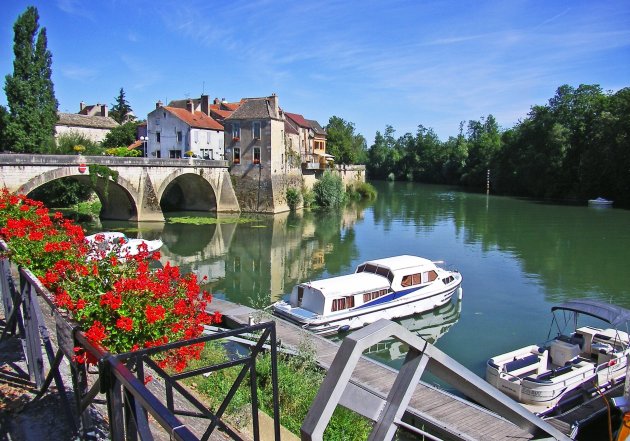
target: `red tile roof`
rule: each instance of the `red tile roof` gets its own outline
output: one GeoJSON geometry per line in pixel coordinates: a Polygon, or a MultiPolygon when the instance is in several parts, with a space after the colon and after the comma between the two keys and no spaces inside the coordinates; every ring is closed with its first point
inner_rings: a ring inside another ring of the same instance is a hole
{"type": "Polygon", "coordinates": [[[211,109],[211,114],[215,114],[221,118],[224,119],[231,115],[232,111],[217,109],[211,109]]]}
{"type": "Polygon", "coordinates": [[[285,115],[295,122],[295,123],[301,127],[306,128],[311,128],[311,126],[305,119],[302,115],[293,113],[285,112],[285,115]]]}
{"type": "Polygon", "coordinates": [[[136,141],[127,147],[130,150],[132,150],[136,148],[142,147],[144,142],[140,140],[136,140],[136,141]]]}
{"type": "Polygon", "coordinates": [[[184,109],[173,107],[165,106],[164,109],[169,111],[187,124],[192,127],[205,129],[218,130],[224,130],[223,125],[222,125],[211,117],[202,112],[198,112],[192,113],[184,109]]]}

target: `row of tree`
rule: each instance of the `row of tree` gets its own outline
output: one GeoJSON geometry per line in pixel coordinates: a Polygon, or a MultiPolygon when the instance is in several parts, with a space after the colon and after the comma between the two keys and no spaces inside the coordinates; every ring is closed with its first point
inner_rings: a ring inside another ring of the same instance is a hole
{"type": "Polygon", "coordinates": [[[420,125],[415,135],[408,133],[396,139],[394,128],[388,125],[383,133],[377,132],[374,143],[367,151],[366,168],[371,179],[391,179],[467,186],[485,190],[489,174],[492,192],[548,199],[583,200],[601,196],[613,199],[623,206],[630,206],[630,88],[624,88],[615,93],[605,92],[597,85],[581,85],[576,88],[565,85],[560,87],[547,104],[534,106],[525,119],[508,130],[501,130],[492,115],[460,125],[459,134],[442,142],[431,129],[420,125]]]}
{"type": "MultiPolygon", "coordinates": [[[[19,16],[14,24],[14,54],[13,73],[5,77],[5,90],[8,108],[0,105],[0,151],[7,150],[22,153],[70,153],[65,151],[60,151],[55,139],[55,125],[58,120],[58,106],[51,77],[52,71],[52,55],[47,46],[46,28],[39,28],[39,15],[37,9],[31,6],[19,16]]],[[[108,115],[124,126],[133,116],[132,110],[126,98],[122,87],[108,115]]],[[[116,130],[102,143],[101,148],[127,146],[135,140],[135,124],[134,127],[126,126],[116,130]]],[[[84,145],[90,141],[83,140],[84,145]]]]}

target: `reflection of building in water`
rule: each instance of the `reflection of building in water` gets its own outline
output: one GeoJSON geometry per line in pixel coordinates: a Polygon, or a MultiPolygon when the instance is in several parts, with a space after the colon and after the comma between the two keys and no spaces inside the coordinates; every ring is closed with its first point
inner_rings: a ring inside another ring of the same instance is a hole
{"type": "MultiPolygon", "coordinates": [[[[441,307],[425,313],[394,320],[410,331],[415,333],[433,345],[459,320],[461,309],[462,301],[453,299],[452,301],[441,307]]],[[[385,340],[367,349],[365,354],[370,354],[380,358],[384,357],[391,360],[400,359],[405,356],[408,351],[408,346],[397,340],[385,340]]]]}

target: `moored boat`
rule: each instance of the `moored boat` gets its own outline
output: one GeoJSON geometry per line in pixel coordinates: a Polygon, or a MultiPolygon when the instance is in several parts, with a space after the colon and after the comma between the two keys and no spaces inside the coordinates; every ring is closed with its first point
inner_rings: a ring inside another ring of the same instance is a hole
{"type": "Polygon", "coordinates": [[[626,370],[626,357],[630,352],[630,341],[626,326],[630,321],[630,311],[621,307],[594,300],[572,300],[553,307],[552,330],[556,324],[557,336],[540,345],[531,345],[488,359],[486,369],[486,381],[533,412],[544,415],[576,406],[596,393],[604,393],[614,385],[625,378],[626,370]],[[587,316],[606,323],[606,327],[581,326],[580,323],[587,316]],[[622,325],[626,327],[626,331],[621,330],[622,325]]]}
{"type": "Polygon", "coordinates": [[[459,272],[443,269],[434,262],[425,258],[407,255],[403,255],[363,262],[353,274],[301,283],[295,286],[290,295],[289,301],[278,301],[272,305],[272,310],[275,314],[317,334],[327,335],[359,328],[382,318],[389,319],[404,317],[434,309],[449,302],[455,292],[461,297],[462,276],[459,272]]]}
{"type": "Polygon", "coordinates": [[[605,199],[606,198],[599,197],[597,198],[588,200],[588,202],[589,206],[598,207],[610,207],[612,206],[614,201],[605,199]]]}

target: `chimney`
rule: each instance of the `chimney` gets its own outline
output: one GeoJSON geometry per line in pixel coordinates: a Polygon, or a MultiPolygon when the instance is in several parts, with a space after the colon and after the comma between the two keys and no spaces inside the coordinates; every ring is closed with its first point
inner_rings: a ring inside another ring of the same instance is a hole
{"type": "Polygon", "coordinates": [[[100,112],[102,117],[108,117],[108,112],[107,105],[103,104],[102,106],[101,104],[100,112]]]}
{"type": "Polygon", "coordinates": [[[186,103],[186,110],[189,112],[194,114],[194,108],[192,99],[188,99],[186,103]]]}
{"type": "Polygon", "coordinates": [[[269,97],[269,100],[275,117],[279,117],[280,113],[279,115],[278,99],[276,94],[274,93],[271,94],[273,95],[269,97]]]}
{"type": "Polygon", "coordinates": [[[210,114],[209,99],[208,95],[201,95],[201,111],[205,114],[209,116],[210,114]]]}
{"type": "Polygon", "coordinates": [[[161,100],[158,100],[156,103],[155,108],[157,109],[163,106],[163,104],[161,100]]]}
{"type": "Polygon", "coordinates": [[[85,104],[82,100],[80,103],[80,112],[83,111],[84,107],[85,109],[85,104]]]}

